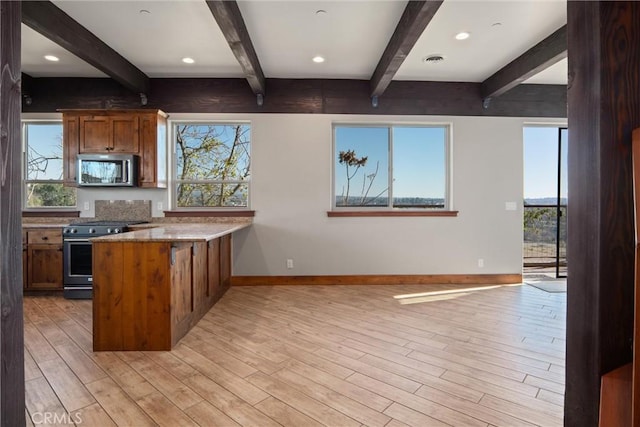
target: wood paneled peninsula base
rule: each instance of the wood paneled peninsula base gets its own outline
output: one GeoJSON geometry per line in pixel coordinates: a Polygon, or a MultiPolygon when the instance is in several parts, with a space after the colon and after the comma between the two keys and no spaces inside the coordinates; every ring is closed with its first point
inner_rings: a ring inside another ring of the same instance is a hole
{"type": "Polygon", "coordinates": [[[93,239],[93,351],[121,351],[170,350],[186,334],[229,288],[231,276],[231,234],[251,224],[173,224],[162,227],[140,230],[93,239]]]}

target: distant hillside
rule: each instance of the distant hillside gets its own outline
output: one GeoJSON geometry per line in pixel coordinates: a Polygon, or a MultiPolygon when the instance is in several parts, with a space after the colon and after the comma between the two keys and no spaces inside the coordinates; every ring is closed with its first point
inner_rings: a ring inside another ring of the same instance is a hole
{"type": "MultiPolygon", "coordinates": [[[[399,208],[408,208],[415,207],[440,208],[444,207],[444,199],[438,198],[406,197],[394,197],[394,207],[399,208]]],[[[336,196],[336,206],[340,207],[347,206],[388,206],[388,197],[368,197],[363,201],[361,197],[349,196],[346,206],[342,196],[336,196]]]]}
{"type": "MultiPolygon", "coordinates": [[[[545,197],[543,198],[525,198],[524,200],[524,204],[527,205],[556,205],[557,203],[557,198],[555,197],[545,197]]],[[[567,198],[561,198],[561,204],[566,206],[567,202],[567,198]]]]}

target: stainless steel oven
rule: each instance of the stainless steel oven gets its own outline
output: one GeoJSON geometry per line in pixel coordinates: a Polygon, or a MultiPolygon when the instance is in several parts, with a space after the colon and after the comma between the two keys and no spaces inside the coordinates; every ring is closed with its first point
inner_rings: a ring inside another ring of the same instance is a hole
{"type": "Polygon", "coordinates": [[[91,238],[107,235],[120,233],[128,231],[127,225],[142,221],[96,221],[69,225],[63,228],[63,279],[64,289],[63,294],[65,298],[74,299],[92,299],[92,249],[91,238]]]}
{"type": "MultiPolygon", "coordinates": [[[[63,240],[64,279],[65,289],[67,285],[84,285],[91,284],[92,270],[92,254],[91,243],[88,238],[79,238],[67,238],[63,240]]],[[[85,289],[91,290],[91,285],[85,289]]],[[[73,289],[79,289],[77,286],[73,289]]]]}

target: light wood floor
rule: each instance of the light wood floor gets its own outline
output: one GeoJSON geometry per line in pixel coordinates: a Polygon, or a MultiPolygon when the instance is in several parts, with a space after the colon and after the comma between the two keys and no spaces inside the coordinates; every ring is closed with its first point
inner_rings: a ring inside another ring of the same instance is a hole
{"type": "Polygon", "coordinates": [[[234,287],[171,352],[92,352],[91,301],[71,301],[56,297],[25,297],[25,350],[27,422],[41,422],[46,414],[57,413],[60,425],[76,420],[78,426],[258,426],[432,426],[562,426],[563,416],[565,324],[566,293],[549,293],[524,285],[480,288],[433,286],[362,286],[234,287]],[[455,292],[433,295],[397,296],[449,290],[455,292]]]}

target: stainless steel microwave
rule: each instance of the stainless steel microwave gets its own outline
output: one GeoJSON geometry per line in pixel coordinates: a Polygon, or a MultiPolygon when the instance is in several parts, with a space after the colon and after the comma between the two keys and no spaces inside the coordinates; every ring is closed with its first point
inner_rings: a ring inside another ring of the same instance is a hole
{"type": "Polygon", "coordinates": [[[86,186],[133,187],[137,186],[138,178],[138,156],[129,154],[79,154],[77,157],[77,176],[79,186],[86,186]]]}

